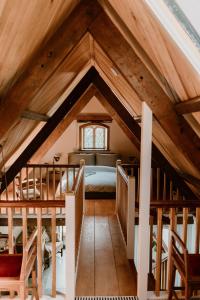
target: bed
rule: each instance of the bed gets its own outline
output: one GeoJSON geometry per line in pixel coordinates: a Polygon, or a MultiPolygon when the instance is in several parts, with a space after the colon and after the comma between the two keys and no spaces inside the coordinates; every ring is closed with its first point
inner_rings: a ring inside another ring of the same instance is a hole
{"type": "MultiPolygon", "coordinates": [[[[81,159],[85,159],[85,199],[111,199],[115,198],[116,186],[116,162],[120,157],[120,155],[115,153],[69,153],[68,160],[69,164],[75,164],[79,163],[81,159]]],[[[66,176],[65,173],[62,178],[62,183],[58,187],[58,192],[61,188],[64,192],[66,190],[67,180],[69,187],[72,183],[71,175],[66,176]]]]}

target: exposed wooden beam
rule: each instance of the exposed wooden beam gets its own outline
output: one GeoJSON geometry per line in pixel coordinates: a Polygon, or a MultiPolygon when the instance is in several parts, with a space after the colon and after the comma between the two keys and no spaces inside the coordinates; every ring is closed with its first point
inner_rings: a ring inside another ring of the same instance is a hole
{"type": "Polygon", "coordinates": [[[77,122],[112,122],[112,119],[110,115],[103,113],[82,113],[78,115],[77,116],[76,118],[77,122]]]}
{"type": "Polygon", "coordinates": [[[25,110],[26,111],[22,112],[21,117],[22,118],[33,120],[47,122],[49,118],[47,115],[38,113],[33,111],[25,110]]]}
{"type": "Polygon", "coordinates": [[[21,169],[34,154],[58,125],[66,115],[73,107],[85,91],[89,86],[92,81],[92,77],[94,76],[95,72],[94,68],[91,68],[87,73],[80,81],[77,85],[64,101],[53,115],[49,119],[44,126],[36,136],[30,143],[19,157],[9,169],[3,177],[2,180],[2,184],[0,192],[4,191],[7,185],[9,185],[17,174],[21,169]]]}
{"type": "MultiPolygon", "coordinates": [[[[100,76],[93,66],[88,72],[72,91],[63,103],[54,114],[47,122],[41,130],[21,155],[15,162],[10,169],[6,172],[6,176],[7,184],[9,184],[21,169],[32,156],[34,157],[34,154],[51,134],[67,114],[69,113],[91,83],[93,83],[103,96],[112,108],[121,119],[121,126],[125,126],[129,131],[129,137],[132,133],[132,139],[139,152],[140,146],[140,139],[141,131],[140,127],[134,119],[125,108],[112,91],[109,87],[100,76]]],[[[188,199],[196,199],[196,197],[193,193],[165,158],[155,145],[152,145],[153,159],[153,163],[155,163],[162,168],[181,190],[183,190],[185,195],[188,199]]],[[[2,186],[0,192],[4,191],[6,187],[5,181],[5,177],[4,175],[2,186]]],[[[94,89],[94,95],[98,95],[94,89]]]]}
{"type": "Polygon", "coordinates": [[[181,102],[176,104],[175,107],[176,112],[181,115],[187,114],[200,111],[200,96],[193,98],[186,101],[181,102]]]}
{"type": "Polygon", "coordinates": [[[40,147],[33,155],[31,158],[31,163],[38,163],[52,146],[59,138],[61,136],[71,123],[71,122],[75,120],[77,115],[93,97],[96,89],[95,90],[94,86],[90,86],[83,94],[80,98],[73,106],[69,112],[66,115],[64,119],[62,119],[55,129],[49,135],[44,142],[40,147]]]}
{"type": "MultiPolygon", "coordinates": [[[[140,151],[140,144],[141,128],[134,119],[125,108],[115,95],[110,88],[100,76],[96,71],[93,77],[93,82],[96,87],[102,95],[107,101],[111,109],[115,111],[115,112],[121,120],[121,126],[125,127],[126,132],[130,132],[128,134],[129,138],[131,133],[132,137],[131,140],[134,141],[135,146],[139,149],[137,150],[140,151]]],[[[197,198],[177,172],[170,164],[157,147],[153,143],[152,148],[152,157],[153,161],[152,164],[160,167],[174,182],[180,190],[184,191],[185,196],[189,199],[195,199],[197,198]]],[[[102,97],[98,98],[102,102],[102,97]]],[[[104,106],[107,107],[109,106],[104,106]]],[[[113,116],[114,119],[114,115],[113,116]]]]}
{"type": "Polygon", "coordinates": [[[3,137],[18,120],[23,111],[27,108],[29,103],[55,70],[63,60],[70,52],[73,48],[81,39],[87,31],[89,26],[98,14],[101,9],[100,5],[96,5],[96,1],[89,0],[87,1],[81,1],[66,20],[45,45],[35,56],[30,58],[30,63],[27,70],[22,75],[12,88],[1,101],[2,104],[0,108],[0,118],[2,126],[0,126],[0,137],[3,137]]]}
{"type": "MultiPolygon", "coordinates": [[[[142,62],[111,21],[103,11],[96,19],[89,28],[90,32],[101,47],[124,77],[137,94],[141,101],[145,101],[153,111],[154,115],[164,130],[173,142],[185,156],[195,166],[200,169],[200,157],[199,153],[200,145],[200,139],[182,116],[177,114],[172,102],[149,71],[142,62]]],[[[129,100],[134,102],[134,99],[129,100]]]]}

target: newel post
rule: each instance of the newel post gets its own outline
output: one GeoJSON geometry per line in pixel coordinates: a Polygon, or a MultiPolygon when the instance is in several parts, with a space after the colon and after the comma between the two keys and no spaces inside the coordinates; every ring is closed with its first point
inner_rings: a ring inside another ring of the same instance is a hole
{"type": "Polygon", "coordinates": [[[144,101],[142,104],[142,115],[141,138],[141,142],[140,165],[140,182],[139,205],[139,217],[138,240],[138,273],[137,284],[138,294],[139,300],[147,300],[148,275],[149,269],[149,256],[150,238],[149,240],[150,232],[149,220],[150,216],[150,198],[151,176],[151,162],[152,140],[152,112],[148,106],[144,101]]]}

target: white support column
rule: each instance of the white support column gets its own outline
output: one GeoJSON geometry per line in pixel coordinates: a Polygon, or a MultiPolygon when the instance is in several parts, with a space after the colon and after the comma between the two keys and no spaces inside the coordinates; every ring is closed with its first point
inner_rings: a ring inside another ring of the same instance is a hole
{"type": "Polygon", "coordinates": [[[66,281],[65,279],[66,285],[66,295],[65,299],[68,300],[74,300],[75,298],[75,283],[76,285],[75,278],[75,197],[74,193],[67,193],[65,197],[65,215],[66,237],[66,281]]]}
{"type": "Polygon", "coordinates": [[[118,166],[121,165],[122,160],[121,162],[121,160],[117,160],[116,165],[116,195],[115,210],[116,215],[118,212],[119,194],[120,196],[120,183],[118,171],[118,166]]]}
{"type": "Polygon", "coordinates": [[[127,225],[127,258],[130,259],[134,259],[134,249],[135,231],[135,179],[133,176],[129,176],[128,179],[128,206],[127,225]]]}
{"type": "Polygon", "coordinates": [[[139,206],[139,219],[138,242],[138,275],[137,284],[138,294],[139,300],[147,300],[148,273],[149,271],[149,248],[150,244],[149,231],[150,200],[151,169],[151,161],[152,139],[152,112],[148,106],[144,101],[142,107],[142,117],[141,140],[140,168],[140,183],[139,206]]]}

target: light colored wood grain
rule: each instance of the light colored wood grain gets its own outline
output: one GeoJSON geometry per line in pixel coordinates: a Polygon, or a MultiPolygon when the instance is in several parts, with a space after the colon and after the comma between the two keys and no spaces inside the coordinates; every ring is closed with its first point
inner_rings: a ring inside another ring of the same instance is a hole
{"type": "Polygon", "coordinates": [[[51,211],[52,216],[51,217],[51,233],[52,251],[52,288],[51,293],[52,297],[56,297],[56,208],[52,208],[51,211]]]}
{"type": "Polygon", "coordinates": [[[163,214],[162,208],[159,208],[157,211],[157,233],[156,250],[156,283],[155,287],[156,295],[158,296],[160,295],[161,283],[161,268],[162,250],[162,212],[163,214]]]}
{"type": "Polygon", "coordinates": [[[114,296],[119,294],[119,289],[115,264],[113,252],[112,243],[111,237],[109,229],[108,217],[95,216],[95,295],[114,296]]]}
{"type": "Polygon", "coordinates": [[[126,257],[126,252],[116,216],[114,214],[115,204],[114,206],[115,201],[111,200],[86,200],[86,214],[84,222],[83,236],[82,240],[79,265],[77,280],[77,284],[76,295],[87,295],[91,296],[110,295],[136,295],[136,274],[134,270],[130,265],[126,257]]]}
{"type": "Polygon", "coordinates": [[[95,244],[94,237],[95,239],[94,233],[95,221],[94,214],[93,216],[89,216],[85,217],[83,228],[82,242],[81,245],[80,251],[79,264],[77,276],[76,289],[76,296],[94,296],[95,294],[94,288],[95,286],[95,281],[94,272],[95,268],[94,261],[94,242],[95,244]]]}
{"type": "Polygon", "coordinates": [[[38,292],[39,296],[42,296],[43,291],[42,290],[42,212],[41,208],[37,208],[37,228],[38,232],[37,243],[37,274],[38,292]]]}
{"type": "Polygon", "coordinates": [[[134,268],[133,269],[133,264],[130,264],[128,260],[127,261],[126,253],[123,241],[122,240],[121,235],[116,217],[114,216],[109,216],[109,224],[112,241],[112,244],[114,257],[116,269],[119,288],[119,295],[123,296],[127,296],[136,295],[137,293],[137,275],[134,268]]]}

